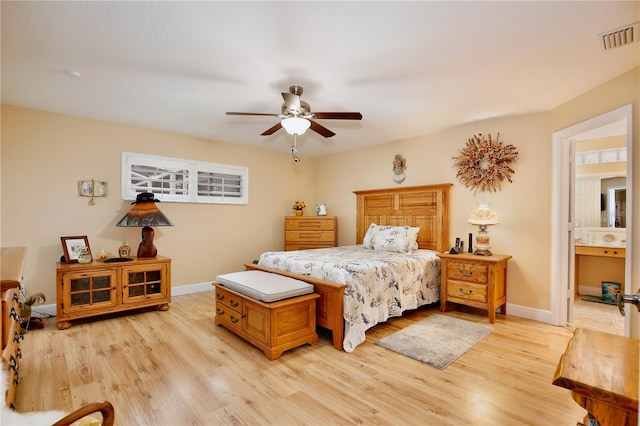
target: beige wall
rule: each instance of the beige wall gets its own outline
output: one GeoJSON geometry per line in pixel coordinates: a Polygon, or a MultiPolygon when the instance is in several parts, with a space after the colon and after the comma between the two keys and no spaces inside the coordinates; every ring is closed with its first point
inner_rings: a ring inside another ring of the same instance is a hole
{"type": "Polygon", "coordinates": [[[212,281],[216,275],[242,269],[242,263],[256,259],[262,251],[283,249],[283,216],[292,214],[291,205],[297,198],[313,204],[313,158],[298,164],[292,162],[289,154],[257,149],[157,131],[2,105],[1,184],[1,246],[27,246],[29,250],[24,279],[28,294],[43,292],[47,299],[46,304],[55,304],[55,263],[63,255],[60,236],[87,235],[93,254],[98,253],[102,247],[115,255],[120,244],[125,240],[136,250],[140,239],[140,228],[119,228],[114,225],[126,212],[131,205],[120,198],[121,151],[126,151],[246,166],[249,170],[249,204],[245,206],[175,203],[160,203],[159,207],[174,222],[174,227],[156,227],[155,243],[160,254],[172,258],[172,283],[174,287],[212,281]],[[94,207],[88,204],[89,199],[77,196],[77,180],[105,180],[109,186],[108,197],[96,198],[94,207]]]}
{"type": "MultiPolygon", "coordinates": [[[[402,154],[407,161],[405,186],[450,182],[455,184],[452,191],[451,236],[464,238],[478,230],[465,221],[480,198],[457,182],[452,158],[473,134],[501,134],[501,140],[518,148],[520,156],[513,182],[505,184],[501,192],[484,194],[499,215],[500,223],[490,229],[494,253],[510,253],[513,257],[509,264],[509,303],[533,310],[549,311],[551,307],[550,268],[552,185],[552,133],[630,103],[634,105],[634,142],[639,130],[638,108],[640,68],[637,68],[549,112],[481,121],[431,134],[293,164],[289,155],[162,132],[52,114],[8,106],[2,108],[2,246],[25,245],[30,248],[25,277],[29,292],[44,291],[50,304],[55,302],[55,262],[62,253],[59,237],[65,235],[88,235],[93,252],[103,247],[113,252],[122,240],[138,243],[138,229],[115,228],[114,224],[126,211],[128,204],[120,199],[120,152],[128,151],[248,166],[250,171],[250,204],[246,206],[228,206],[164,203],[159,206],[176,225],[172,228],[157,228],[156,239],[159,253],[173,258],[173,286],[211,281],[217,274],[239,269],[242,263],[256,258],[262,251],[283,248],[283,216],[291,214],[290,205],[294,199],[304,199],[311,207],[317,202],[326,202],[328,213],[339,217],[339,245],[355,244],[355,190],[399,186],[393,182],[392,162],[395,154],[402,154]],[[86,198],[77,197],[77,179],[95,179],[110,182],[109,198],[96,199],[96,206],[89,206],[86,198]]],[[[639,214],[633,214],[634,241],[640,241],[639,214]]],[[[634,164],[640,164],[640,149],[634,149],[634,164]]],[[[634,175],[634,187],[640,188],[640,172],[634,175]]],[[[634,201],[634,212],[639,212],[637,196],[634,201]]],[[[640,283],[636,269],[634,282],[640,283]]]]}

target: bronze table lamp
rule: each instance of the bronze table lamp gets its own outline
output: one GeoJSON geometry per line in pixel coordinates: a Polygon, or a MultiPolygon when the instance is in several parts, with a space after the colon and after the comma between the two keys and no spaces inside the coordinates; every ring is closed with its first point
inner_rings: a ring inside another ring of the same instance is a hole
{"type": "Polygon", "coordinates": [[[142,240],[139,246],[137,254],[138,257],[155,257],[157,254],[157,249],[153,243],[154,233],[152,226],[174,226],[171,222],[158,208],[155,203],[161,201],[155,199],[154,194],[146,192],[138,194],[132,208],[129,211],[116,225],[120,227],[142,227],[142,240]]]}

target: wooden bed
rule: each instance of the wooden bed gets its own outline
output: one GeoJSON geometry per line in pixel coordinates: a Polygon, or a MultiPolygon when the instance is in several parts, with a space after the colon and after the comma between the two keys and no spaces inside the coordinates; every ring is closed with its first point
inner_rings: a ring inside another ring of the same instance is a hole
{"type": "MultiPolygon", "coordinates": [[[[449,208],[451,184],[444,184],[355,191],[357,198],[356,243],[360,245],[370,224],[400,226],[407,225],[421,227],[417,240],[419,248],[442,252],[447,251],[451,243],[449,237],[449,208]]],[[[343,349],[344,328],[343,309],[343,296],[346,285],[253,264],[244,264],[246,270],[261,270],[295,278],[313,284],[319,296],[316,309],[318,325],[332,332],[333,346],[339,350],[343,349]]]]}

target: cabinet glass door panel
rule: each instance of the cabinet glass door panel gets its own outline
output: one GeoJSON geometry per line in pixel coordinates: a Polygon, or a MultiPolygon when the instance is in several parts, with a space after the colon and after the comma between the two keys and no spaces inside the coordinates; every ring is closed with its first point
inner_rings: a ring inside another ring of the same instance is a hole
{"type": "Polygon", "coordinates": [[[93,278],[93,283],[92,288],[95,289],[107,289],[112,286],[112,283],[110,277],[99,276],[93,278]]]}
{"type": "Polygon", "coordinates": [[[71,290],[72,292],[77,291],[86,291],[90,289],[91,283],[91,278],[87,277],[88,278],[82,278],[74,279],[70,281],[71,286],[71,290]]]}
{"type": "Polygon", "coordinates": [[[63,286],[67,287],[69,291],[63,291],[64,296],[63,305],[64,312],[84,311],[92,309],[103,309],[107,306],[113,306],[117,303],[116,286],[116,274],[115,270],[107,270],[89,273],[82,272],[67,274],[63,280],[63,286]]]}
{"type": "Polygon", "coordinates": [[[165,298],[167,290],[166,279],[167,270],[166,265],[142,265],[136,266],[126,267],[123,273],[123,303],[133,303],[137,301],[153,298],[165,298]]]}

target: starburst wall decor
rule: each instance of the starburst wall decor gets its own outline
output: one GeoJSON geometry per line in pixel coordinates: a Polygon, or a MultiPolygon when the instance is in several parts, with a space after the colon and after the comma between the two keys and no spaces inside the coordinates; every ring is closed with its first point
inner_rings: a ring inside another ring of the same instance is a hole
{"type": "Polygon", "coordinates": [[[517,162],[519,155],[517,148],[513,145],[506,145],[499,141],[500,134],[498,133],[496,139],[492,140],[491,134],[486,135],[478,134],[469,139],[466,144],[453,159],[458,170],[456,176],[463,185],[474,190],[474,194],[478,192],[495,192],[500,189],[504,181],[512,182],[512,176],[515,172],[512,166],[517,162]]]}

